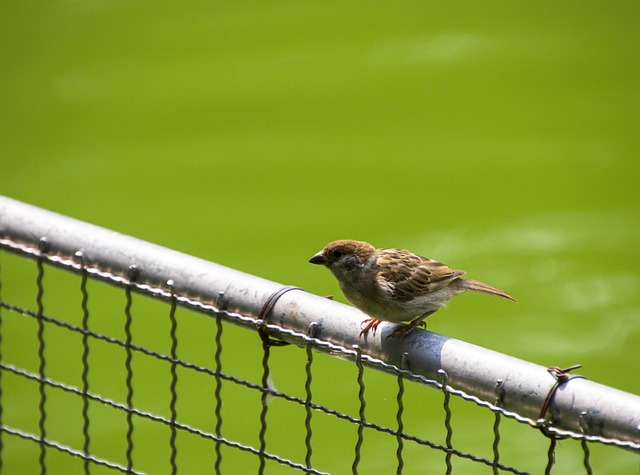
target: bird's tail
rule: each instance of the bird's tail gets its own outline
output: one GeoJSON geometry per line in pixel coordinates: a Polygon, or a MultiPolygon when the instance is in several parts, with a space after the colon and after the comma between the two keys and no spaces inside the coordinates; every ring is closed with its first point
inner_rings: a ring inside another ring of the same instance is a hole
{"type": "Polygon", "coordinates": [[[499,289],[493,287],[489,285],[475,280],[469,279],[458,279],[456,282],[461,289],[474,291],[488,294],[493,295],[510,300],[515,301],[517,300],[505,292],[499,289]]]}

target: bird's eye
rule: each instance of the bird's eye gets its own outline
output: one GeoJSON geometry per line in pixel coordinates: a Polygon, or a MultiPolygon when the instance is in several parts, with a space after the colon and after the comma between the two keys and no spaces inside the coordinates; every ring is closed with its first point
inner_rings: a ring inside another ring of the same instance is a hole
{"type": "Polygon", "coordinates": [[[332,257],[335,259],[340,259],[343,255],[343,251],[337,249],[332,252],[332,257]]]}

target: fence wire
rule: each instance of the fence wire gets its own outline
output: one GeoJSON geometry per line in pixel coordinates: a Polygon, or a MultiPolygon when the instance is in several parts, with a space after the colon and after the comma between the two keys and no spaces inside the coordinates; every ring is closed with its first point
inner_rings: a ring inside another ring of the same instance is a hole
{"type": "Polygon", "coordinates": [[[8,446],[17,447],[18,440],[37,450],[37,466],[27,465],[45,475],[61,464],[70,464],[79,473],[174,473],[196,465],[202,471],[224,473],[243,454],[255,460],[257,473],[373,473],[365,464],[364,443],[376,433],[385,437],[383,445],[394,447],[396,473],[416,473],[425,454],[440,454],[440,468],[430,465],[429,472],[454,473],[459,460],[480,467],[478,473],[533,473],[503,462],[501,427],[504,419],[516,421],[524,428],[538,429],[538,438],[549,440],[544,473],[553,473],[558,439],[577,439],[585,473],[593,473],[590,444],[608,445],[639,451],[638,443],[558,429],[543,419],[534,420],[501,407],[502,395],[501,381],[496,386],[496,401],[488,402],[449,386],[447,373],[441,369],[439,382],[411,372],[404,360],[399,368],[363,353],[359,346],[348,348],[317,338],[315,322],[306,333],[297,332],[255,317],[225,310],[224,292],[214,306],[175,293],[171,279],[163,289],[138,281],[139,271],[134,265],[126,278],[109,273],[109,265],[86,267],[81,251],[71,260],[49,254],[46,239],[36,249],[3,237],[0,241],[0,249],[35,260],[35,306],[8,300],[4,283],[16,278],[0,256],[0,472],[17,473],[17,460],[8,453],[8,446]],[[261,363],[256,360],[256,379],[234,375],[234,361],[223,364],[225,354],[232,349],[223,346],[223,333],[230,323],[242,323],[244,327],[297,340],[304,366],[303,388],[300,396],[276,389],[271,381],[274,368],[283,373],[291,370],[272,361],[279,350],[272,339],[245,332],[242,345],[261,348],[261,363]],[[354,414],[316,401],[317,351],[354,363],[354,414]],[[465,401],[493,413],[492,440],[486,444],[492,456],[473,454],[456,445],[456,435],[465,422],[455,420],[454,400],[465,401]],[[144,294],[166,304],[166,312],[153,318],[168,321],[168,351],[160,351],[137,342],[137,319],[135,294],[144,294]],[[439,420],[445,436],[441,441],[409,432],[407,384],[425,386],[442,392],[441,403],[421,410],[430,421],[439,420]],[[182,358],[183,325],[200,316],[191,311],[176,317],[179,305],[214,319],[211,367],[182,358]],[[124,290],[123,327],[109,333],[95,329],[107,327],[94,319],[89,281],[115,284],[124,290]],[[389,374],[387,383],[396,385],[392,425],[373,422],[369,412],[370,387],[365,382],[370,366],[389,374]],[[317,444],[332,444],[313,431],[320,413],[343,424],[342,431],[352,435],[331,434],[339,444],[352,440],[351,460],[328,461],[317,456],[317,444]],[[140,394],[144,373],[135,363],[139,354],[167,366],[169,377],[168,387],[157,386],[154,392],[168,402],[168,412],[140,394]],[[62,378],[58,360],[52,368],[50,348],[66,340],[64,335],[80,336],[80,384],[62,378]],[[180,384],[195,375],[206,377],[214,389],[209,405],[199,408],[207,422],[193,423],[181,413],[194,411],[180,402],[191,392],[199,390],[195,385],[180,384]],[[247,418],[236,421],[231,413],[224,411],[232,386],[250,391],[241,404],[250,412],[259,412],[258,420],[246,425],[258,433],[241,441],[227,434],[236,434],[247,418]],[[78,295],[59,295],[56,290],[49,290],[49,273],[54,267],[74,271],[78,295]],[[26,355],[6,350],[6,330],[18,326],[23,338],[32,338],[35,329],[35,353],[26,355]],[[272,444],[270,433],[280,434],[300,434],[305,446],[293,456],[276,453],[281,444],[272,444]],[[125,354],[114,381],[94,370],[97,361],[110,360],[114,347],[125,354]],[[50,313],[46,303],[49,295],[75,304],[81,316],[79,324],[62,312],[50,313]],[[281,419],[279,410],[272,415],[274,401],[282,401],[291,412],[301,409],[305,417],[281,419]],[[202,465],[193,461],[194,453],[186,445],[210,446],[213,457],[203,457],[202,465]],[[106,425],[100,407],[115,411],[106,419],[124,415],[125,424],[106,425]],[[168,429],[168,437],[148,441],[150,427],[168,429]],[[124,389],[118,396],[99,394],[107,388],[121,385],[124,378],[124,389]],[[18,404],[11,386],[30,387],[18,404]],[[81,429],[70,437],[62,428],[67,421],[81,429]],[[117,441],[117,450],[110,446],[104,430],[117,441]],[[180,443],[185,434],[196,438],[180,443]],[[188,451],[189,457],[181,457],[181,451],[188,451]],[[287,428],[298,422],[301,428],[287,428]],[[38,389],[34,396],[31,383],[38,389]]]}

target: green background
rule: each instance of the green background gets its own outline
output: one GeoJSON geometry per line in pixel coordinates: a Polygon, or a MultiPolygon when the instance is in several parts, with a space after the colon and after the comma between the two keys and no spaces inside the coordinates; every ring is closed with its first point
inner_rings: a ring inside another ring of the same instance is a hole
{"type": "MultiPolygon", "coordinates": [[[[261,276],[344,301],[330,273],[306,263],[327,241],[346,238],[365,240],[381,247],[402,247],[438,260],[515,295],[517,304],[477,295],[464,295],[430,319],[428,329],[544,365],[584,364],[580,373],[595,381],[637,394],[640,390],[640,191],[640,133],[640,4],[636,2],[308,2],[147,2],[65,0],[45,2],[5,2],[0,8],[0,194],[261,276]]],[[[343,410],[357,412],[352,366],[325,361],[327,375],[318,370],[317,386],[332,403],[354,399],[343,410]]],[[[339,473],[349,471],[354,434],[316,438],[318,468],[339,473]]],[[[259,382],[259,347],[245,331],[229,328],[226,348],[247,344],[229,364],[259,382]]],[[[35,444],[11,439],[5,443],[5,473],[27,473],[38,468],[35,444]]],[[[593,447],[597,473],[639,473],[638,457],[619,450],[593,447]]],[[[370,413],[388,411],[388,425],[395,420],[395,381],[375,372],[371,377],[370,413]]],[[[12,328],[14,317],[5,326],[4,353],[33,368],[33,331],[12,328]]],[[[473,413],[462,448],[490,457],[492,415],[473,413]]],[[[530,463],[534,472],[544,469],[546,442],[514,442],[512,464],[530,463]]],[[[258,395],[251,412],[227,402],[229,438],[242,438],[241,428],[257,428],[258,395]]],[[[395,451],[377,452],[374,434],[363,459],[363,473],[390,473],[395,470],[395,451]]],[[[23,286],[4,281],[4,294],[33,303],[34,265],[16,263],[23,286]]],[[[282,366],[297,360],[297,368],[275,380],[279,388],[304,377],[304,357],[298,349],[282,349],[282,366]]],[[[211,447],[199,451],[194,441],[185,473],[210,473],[211,447]]],[[[571,461],[557,473],[580,471],[581,453],[566,441],[557,458],[571,461]]],[[[95,434],[114,450],[104,456],[123,462],[122,432],[95,434]]],[[[5,409],[5,421],[29,419],[35,432],[37,417],[26,403],[5,409]]],[[[166,432],[140,439],[137,456],[166,446],[166,432]]],[[[413,408],[412,430],[441,423],[441,418],[413,408]]],[[[169,461],[149,455],[141,470],[165,474],[169,461]]],[[[79,463],[61,455],[51,473],[79,470],[79,463]]],[[[240,473],[247,461],[228,452],[226,473],[240,473]]],[[[183,335],[181,349],[209,345],[194,332],[183,335]]],[[[302,428],[288,429],[283,408],[282,438],[303,439],[302,428]]],[[[414,408],[437,397],[415,389],[414,408]]],[[[38,402],[33,392],[6,396],[38,402]]],[[[422,453],[415,451],[413,468],[426,463],[422,453]]],[[[122,293],[108,291],[115,300],[121,314],[122,293]]],[[[491,473],[470,464],[463,473],[491,473]]],[[[289,473],[285,468],[269,464],[270,473],[289,473]]],[[[48,295],[50,308],[65,296],[48,295]]],[[[444,471],[440,454],[434,473],[444,471]]],[[[515,428],[513,438],[532,431],[515,428]]],[[[148,331],[140,322],[136,339],[148,331]]],[[[245,471],[255,473],[255,459],[245,471]]]]}

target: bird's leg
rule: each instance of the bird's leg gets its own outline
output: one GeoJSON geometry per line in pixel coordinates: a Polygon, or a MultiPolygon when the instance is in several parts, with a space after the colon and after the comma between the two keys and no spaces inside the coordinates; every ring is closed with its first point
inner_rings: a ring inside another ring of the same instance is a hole
{"type": "Polygon", "coordinates": [[[378,326],[378,325],[383,321],[378,319],[372,318],[368,318],[363,321],[362,324],[366,324],[366,325],[360,333],[360,337],[365,336],[366,338],[366,336],[370,330],[373,330],[373,334],[375,337],[376,330],[378,326]]]}
{"type": "Polygon", "coordinates": [[[404,336],[410,333],[414,329],[418,326],[424,326],[426,329],[426,324],[424,320],[436,311],[430,311],[420,316],[412,321],[408,325],[395,329],[388,337],[395,336],[404,336]]]}

